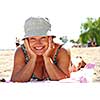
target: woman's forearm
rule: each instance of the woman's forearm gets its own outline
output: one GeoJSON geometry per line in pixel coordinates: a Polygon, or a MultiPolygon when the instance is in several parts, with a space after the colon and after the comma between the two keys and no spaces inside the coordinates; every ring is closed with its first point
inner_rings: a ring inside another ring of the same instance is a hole
{"type": "Polygon", "coordinates": [[[51,80],[59,80],[63,79],[67,77],[65,73],[61,71],[59,67],[55,65],[50,57],[44,57],[45,66],[49,76],[51,80]]]}
{"type": "Polygon", "coordinates": [[[36,60],[32,59],[30,59],[28,63],[21,69],[20,68],[20,72],[19,70],[15,75],[12,75],[11,81],[16,82],[24,82],[29,81],[32,75],[35,65],[36,60]]]}

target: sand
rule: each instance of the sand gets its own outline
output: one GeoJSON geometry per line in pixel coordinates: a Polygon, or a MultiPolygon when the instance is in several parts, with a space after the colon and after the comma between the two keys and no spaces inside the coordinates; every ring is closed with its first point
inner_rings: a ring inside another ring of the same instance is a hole
{"type": "Polygon", "coordinates": [[[98,66],[100,66],[100,47],[90,47],[88,48],[73,48],[71,49],[71,53],[72,57],[77,56],[81,56],[86,62],[87,63],[94,63],[98,66]]]}
{"type": "Polygon", "coordinates": [[[3,50],[5,51],[0,51],[0,80],[1,78],[10,79],[13,68],[13,64],[14,52],[16,51],[10,50],[3,50]]]}
{"type": "MultiPolygon", "coordinates": [[[[100,47],[90,47],[88,48],[73,48],[69,49],[71,50],[71,56],[73,57],[77,56],[81,56],[85,61],[87,63],[95,63],[97,67],[98,66],[100,69],[100,47]]],[[[11,50],[3,50],[5,51],[0,51],[0,79],[3,78],[7,79],[8,81],[10,79],[13,68],[13,63],[14,55],[15,51],[11,50]]]]}
{"type": "MultiPolygon", "coordinates": [[[[37,100],[48,100],[46,99],[55,100],[60,100],[64,99],[77,100],[75,99],[79,100],[84,99],[95,100],[100,97],[100,93],[98,91],[100,90],[100,86],[99,83],[94,83],[96,84],[91,83],[85,84],[76,83],[74,84],[72,83],[68,84],[65,82],[64,81],[61,83],[57,81],[57,82],[52,81],[50,82],[40,82],[16,83],[11,83],[13,82],[8,83],[4,82],[0,82],[0,96],[1,100],[12,100],[16,99],[21,100],[33,100],[33,98],[37,100]]],[[[95,63],[100,69],[100,47],[94,47],[92,48],[74,48],[70,49],[71,51],[71,55],[72,57],[77,56],[82,56],[84,60],[88,63],[95,63]]],[[[8,80],[10,79],[13,67],[13,63],[14,53],[16,51],[7,50],[9,51],[0,51],[0,79],[2,78],[6,78],[4,79],[8,80]]]]}

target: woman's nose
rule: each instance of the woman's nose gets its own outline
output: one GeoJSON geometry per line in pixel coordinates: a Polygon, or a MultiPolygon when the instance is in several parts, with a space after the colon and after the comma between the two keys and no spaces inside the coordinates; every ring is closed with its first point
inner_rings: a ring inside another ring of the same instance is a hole
{"type": "Polygon", "coordinates": [[[41,44],[41,41],[40,40],[36,40],[37,45],[38,44],[41,44]]]}

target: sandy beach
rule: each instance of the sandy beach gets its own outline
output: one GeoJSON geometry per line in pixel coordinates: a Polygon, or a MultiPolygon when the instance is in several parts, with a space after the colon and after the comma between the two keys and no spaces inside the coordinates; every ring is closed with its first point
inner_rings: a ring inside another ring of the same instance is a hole
{"type": "Polygon", "coordinates": [[[13,63],[14,53],[16,51],[10,50],[2,50],[4,51],[0,51],[0,79],[3,78],[10,80],[8,79],[10,79],[13,67],[13,63]]]}
{"type": "MultiPolygon", "coordinates": [[[[100,97],[98,90],[100,90],[100,89],[99,83],[92,84],[94,83],[83,84],[77,83],[73,84],[73,82],[69,84],[66,84],[70,82],[67,79],[67,82],[65,81],[60,82],[56,81],[38,82],[19,83],[14,83],[10,82],[10,83],[5,82],[1,82],[0,85],[0,98],[3,100],[14,100],[14,98],[18,99],[19,100],[28,100],[28,99],[32,100],[33,98],[33,97],[37,100],[47,100],[48,98],[51,99],[60,100],[64,99],[66,100],[66,98],[70,98],[72,100],[76,100],[74,99],[81,100],[82,98],[84,99],[95,100],[95,99],[100,97]]],[[[84,60],[88,63],[95,63],[100,69],[100,56],[99,58],[100,52],[100,47],[95,47],[91,48],[74,48],[70,49],[71,51],[71,56],[73,57],[78,56],[82,56],[84,60]]],[[[7,51],[0,51],[0,79],[2,78],[6,78],[4,79],[8,80],[10,79],[13,67],[13,63],[14,53],[16,51],[9,50],[7,51]]],[[[99,73],[100,75],[100,72],[99,73]]]]}
{"type": "Polygon", "coordinates": [[[71,56],[73,57],[78,55],[82,57],[86,62],[87,63],[94,63],[98,66],[100,66],[100,56],[99,58],[100,54],[100,47],[91,47],[87,48],[72,48],[71,51],[71,56]]]}
{"type": "MultiPolygon", "coordinates": [[[[96,66],[100,67],[100,47],[90,47],[88,48],[73,48],[69,49],[71,50],[71,56],[73,57],[77,56],[81,56],[85,61],[87,63],[95,63],[96,65],[96,66]]],[[[13,67],[13,63],[14,53],[16,51],[10,50],[3,50],[5,51],[0,51],[0,79],[3,78],[7,79],[8,81],[10,79],[13,67]]]]}
{"type": "MultiPolygon", "coordinates": [[[[95,69],[94,67],[93,71],[92,75],[93,73],[92,77],[92,81],[95,82],[100,82],[100,56],[99,58],[100,54],[100,47],[90,47],[88,48],[72,48],[71,51],[71,57],[75,57],[77,54],[77,56],[81,56],[87,64],[90,63],[91,64],[95,64],[95,69]]],[[[87,74],[88,76],[88,71],[87,74]]]]}

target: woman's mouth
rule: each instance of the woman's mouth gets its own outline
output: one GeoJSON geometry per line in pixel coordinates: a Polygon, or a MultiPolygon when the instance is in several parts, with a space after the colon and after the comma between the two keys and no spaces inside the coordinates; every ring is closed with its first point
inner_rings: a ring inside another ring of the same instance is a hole
{"type": "Polygon", "coordinates": [[[35,52],[34,50],[34,52],[38,55],[42,55],[44,51],[44,48],[46,47],[42,46],[40,47],[34,47],[35,52]]]}
{"type": "Polygon", "coordinates": [[[34,47],[35,50],[41,50],[45,47],[41,46],[43,47],[34,47]]]}

